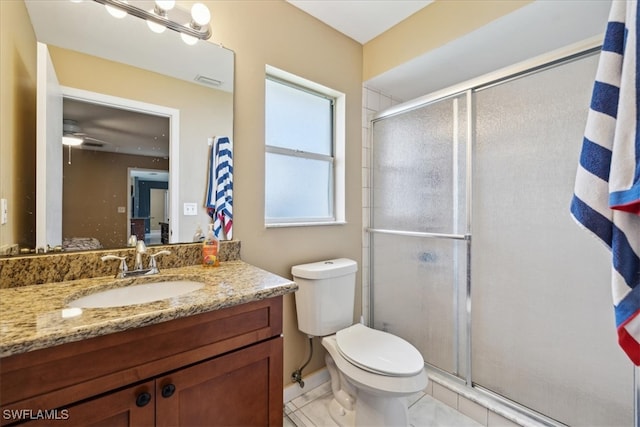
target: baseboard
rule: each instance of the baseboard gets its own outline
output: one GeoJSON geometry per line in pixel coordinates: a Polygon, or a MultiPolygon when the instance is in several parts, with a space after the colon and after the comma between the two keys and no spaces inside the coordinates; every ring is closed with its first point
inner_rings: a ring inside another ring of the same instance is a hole
{"type": "Polygon", "coordinates": [[[286,403],[317,387],[330,380],[330,376],[326,367],[323,368],[310,374],[303,376],[304,388],[301,388],[296,382],[284,388],[284,403],[286,403]]]}

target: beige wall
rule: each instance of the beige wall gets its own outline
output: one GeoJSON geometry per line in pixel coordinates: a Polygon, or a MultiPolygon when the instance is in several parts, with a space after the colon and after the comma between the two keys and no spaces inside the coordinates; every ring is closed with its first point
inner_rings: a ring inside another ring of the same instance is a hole
{"type": "MultiPolygon", "coordinates": [[[[287,3],[281,0],[235,1],[205,2],[212,11],[213,38],[236,52],[235,84],[234,147],[235,186],[234,191],[234,238],[242,241],[241,255],[244,260],[285,277],[291,277],[290,270],[292,265],[335,257],[348,257],[361,262],[361,124],[362,46],[287,3]],[[345,93],[347,106],[346,151],[346,225],[264,229],[264,81],[266,63],[345,93]]],[[[304,360],[307,349],[307,338],[298,331],[293,294],[285,297],[284,318],[285,356],[284,361],[284,385],[290,384],[290,375],[304,360]]],[[[322,357],[324,351],[317,341],[314,352],[315,356],[305,373],[313,372],[324,365],[322,357]]]]}
{"type": "Polygon", "coordinates": [[[168,159],[154,157],[130,155],[72,148],[71,165],[68,161],[68,149],[63,151],[63,213],[62,234],[63,238],[78,237],[93,237],[98,239],[105,248],[121,248],[127,245],[128,232],[127,213],[117,213],[117,207],[126,207],[128,203],[128,167],[143,169],[169,170],[168,159]]]}
{"type": "Polygon", "coordinates": [[[35,161],[36,55],[36,39],[24,3],[16,1],[0,1],[0,173],[0,198],[8,199],[8,223],[0,226],[0,249],[5,245],[17,243],[23,245],[35,243],[35,161]]]}
{"type": "Polygon", "coordinates": [[[435,2],[422,9],[389,30],[365,44],[363,48],[363,82],[370,79],[477,29],[532,2],[532,0],[482,0],[436,0],[435,2]]]}

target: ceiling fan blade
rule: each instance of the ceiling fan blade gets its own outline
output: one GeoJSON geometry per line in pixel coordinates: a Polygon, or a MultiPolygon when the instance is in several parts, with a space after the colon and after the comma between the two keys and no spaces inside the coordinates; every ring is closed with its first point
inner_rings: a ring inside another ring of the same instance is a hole
{"type": "Polygon", "coordinates": [[[84,144],[86,145],[100,147],[104,145],[112,145],[111,143],[97,138],[95,138],[88,136],[84,136],[84,140],[85,140],[84,144]]]}

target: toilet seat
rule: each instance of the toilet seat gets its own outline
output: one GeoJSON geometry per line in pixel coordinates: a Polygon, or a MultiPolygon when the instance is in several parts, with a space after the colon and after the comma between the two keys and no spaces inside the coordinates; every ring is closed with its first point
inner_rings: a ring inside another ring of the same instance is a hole
{"type": "Polygon", "coordinates": [[[338,352],[351,363],[364,370],[381,375],[401,377],[417,375],[424,367],[424,359],[417,349],[408,342],[401,338],[389,333],[373,329],[361,324],[356,324],[335,333],[338,352]]]}

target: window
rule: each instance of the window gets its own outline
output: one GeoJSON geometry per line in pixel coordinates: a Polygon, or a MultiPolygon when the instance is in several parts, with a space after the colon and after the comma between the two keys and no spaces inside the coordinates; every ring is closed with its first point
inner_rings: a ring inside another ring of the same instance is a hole
{"type": "Polygon", "coordinates": [[[265,221],[267,226],[286,226],[344,222],[344,95],[332,90],[268,66],[267,71],[265,101],[266,106],[265,129],[266,158],[265,163],[265,221]]]}

